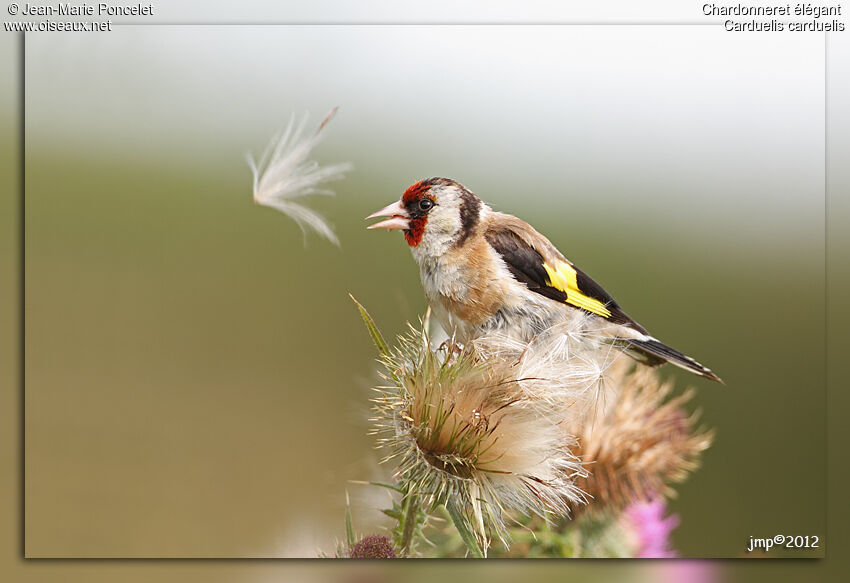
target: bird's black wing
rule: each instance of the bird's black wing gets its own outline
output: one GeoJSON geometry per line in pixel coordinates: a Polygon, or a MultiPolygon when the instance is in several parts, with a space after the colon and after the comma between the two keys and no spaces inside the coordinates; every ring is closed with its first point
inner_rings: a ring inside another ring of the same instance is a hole
{"type": "Polygon", "coordinates": [[[490,245],[502,258],[513,276],[532,291],[558,302],[567,304],[602,317],[614,323],[626,325],[645,334],[645,329],[625,314],[611,295],[589,276],[569,262],[561,257],[547,259],[525,238],[508,228],[490,229],[485,233],[485,237],[490,245]]]}

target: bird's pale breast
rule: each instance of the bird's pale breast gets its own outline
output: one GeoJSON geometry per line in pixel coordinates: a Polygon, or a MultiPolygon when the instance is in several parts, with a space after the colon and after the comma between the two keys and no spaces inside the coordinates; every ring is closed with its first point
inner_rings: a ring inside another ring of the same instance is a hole
{"type": "Polygon", "coordinates": [[[565,317],[565,307],[530,292],[527,287],[515,280],[503,262],[484,240],[474,245],[452,250],[435,259],[419,260],[420,274],[425,293],[436,319],[448,333],[455,333],[462,341],[486,331],[507,331],[526,340],[565,317]]]}

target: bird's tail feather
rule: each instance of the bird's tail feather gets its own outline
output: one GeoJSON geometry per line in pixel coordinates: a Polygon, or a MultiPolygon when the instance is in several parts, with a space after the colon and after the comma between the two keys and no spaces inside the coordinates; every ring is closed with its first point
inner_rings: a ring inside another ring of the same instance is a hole
{"type": "Polygon", "coordinates": [[[691,372],[715,381],[723,383],[722,379],[715,374],[709,369],[690,357],[653,338],[647,339],[630,339],[626,340],[629,346],[627,350],[640,360],[652,366],[656,366],[667,362],[691,372]]]}

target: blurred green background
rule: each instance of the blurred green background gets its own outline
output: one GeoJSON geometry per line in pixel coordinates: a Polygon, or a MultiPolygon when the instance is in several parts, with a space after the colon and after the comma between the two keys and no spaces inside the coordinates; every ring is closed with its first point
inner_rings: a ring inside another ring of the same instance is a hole
{"type": "MultiPolygon", "coordinates": [[[[247,172],[239,163],[201,175],[38,154],[28,156],[26,236],[27,546],[28,556],[310,556],[342,534],[342,506],[346,488],[354,495],[358,525],[375,521],[384,498],[360,500],[370,489],[346,484],[347,479],[377,479],[366,420],[374,351],[347,293],[352,292],[391,336],[425,308],[415,266],[400,236],[365,231],[362,218],[382,200],[358,195],[373,191],[396,197],[404,185],[356,173],[338,186],[339,197],[316,201],[338,227],[341,250],[310,236],[305,250],[299,229],[282,215],[250,203],[247,172]]],[[[814,261],[815,250],[780,260],[702,247],[662,224],[635,245],[633,237],[599,219],[569,225],[569,237],[552,237],[617,293],[628,310],[663,338],[708,362],[728,381],[724,387],[665,370],[700,389],[696,399],[705,423],[717,429],[717,444],[705,455],[705,467],[683,486],[673,508],[685,518],[674,542],[685,556],[736,556],[752,535],[762,531],[823,533],[824,489],[823,258],[814,261]]],[[[526,202],[521,213],[544,232],[557,233],[564,220],[526,202]]]]}
{"type": "MultiPolygon", "coordinates": [[[[256,77],[238,81],[241,59],[216,55],[173,79],[150,52],[153,45],[181,42],[188,53],[240,39],[240,54],[252,54],[244,35],[228,40],[227,32],[163,35],[135,30],[94,47],[85,41],[40,39],[28,48],[28,59],[26,234],[26,550],[29,557],[133,557],[314,556],[341,536],[344,491],[351,492],[360,529],[378,524],[383,494],[346,483],[382,475],[366,433],[373,352],[347,294],[353,293],[391,336],[425,309],[416,269],[399,235],[365,232],[362,217],[395,198],[410,182],[437,173],[459,179],[500,210],[520,215],[537,226],[617,297],[626,310],[664,340],[706,362],[728,381],[724,388],[669,371],[683,385],[696,384],[704,422],[717,430],[717,442],[672,506],[683,518],[673,543],[684,557],[742,556],[749,537],[786,533],[825,535],[825,431],[823,193],[823,112],[808,107],[823,101],[823,86],[797,86],[823,55],[805,44],[793,48],[799,68],[780,74],[761,59],[777,47],[754,46],[742,67],[758,65],[761,84],[731,89],[717,83],[737,46],[719,53],[710,38],[686,43],[705,69],[693,77],[716,89],[694,105],[668,92],[684,72],[649,59],[646,70],[633,71],[639,57],[564,64],[567,83],[493,96],[488,81],[505,77],[485,50],[478,55],[481,67],[454,73],[473,80],[452,97],[446,57],[398,64],[411,78],[384,82],[393,99],[375,102],[373,78],[345,94],[308,66],[262,50],[282,39],[260,35],[255,52],[290,64],[300,78],[276,71],[268,87],[247,87],[256,77]],[[291,113],[312,107],[315,121],[336,103],[343,107],[317,157],[325,162],[352,160],[358,169],[337,186],[338,197],[314,202],[336,224],[342,248],[302,234],[285,216],[250,204],[250,175],[240,154],[259,149],[291,113]],[[574,96],[578,105],[602,102],[590,111],[539,99],[539,89],[574,96]],[[204,91],[205,85],[237,87],[243,101],[204,91]],[[764,130],[792,114],[794,133],[764,130]],[[758,97],[784,86],[784,99],[765,106],[758,97]],[[614,105],[599,78],[627,93],[614,105]],[[698,117],[712,103],[718,117],[698,117]],[[434,80],[433,66],[449,78],[434,80]]],[[[661,55],[665,42],[635,33],[652,57],[661,55]]],[[[550,42],[594,43],[590,32],[576,40],[553,35],[550,42]]],[[[460,36],[445,32],[445,43],[456,50],[460,36]]],[[[724,74],[741,83],[741,68],[724,74]]],[[[361,43],[381,35],[365,30],[361,43]]]]}

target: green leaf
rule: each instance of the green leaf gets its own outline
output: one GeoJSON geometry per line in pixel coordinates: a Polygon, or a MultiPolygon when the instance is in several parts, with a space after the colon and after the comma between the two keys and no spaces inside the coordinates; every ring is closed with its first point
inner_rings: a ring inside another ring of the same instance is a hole
{"type": "Polygon", "coordinates": [[[399,522],[399,534],[400,534],[398,546],[403,557],[407,557],[412,547],[413,541],[416,531],[417,521],[419,510],[418,497],[409,490],[402,502],[403,511],[402,518],[399,522]]]}
{"type": "Polygon", "coordinates": [[[401,512],[395,509],[382,509],[381,512],[387,516],[396,520],[399,521],[401,520],[401,512]]]}
{"type": "Polygon", "coordinates": [[[355,544],[355,538],[352,521],[349,496],[347,490],[346,492],[345,524],[347,543],[350,550],[355,544]]]}
{"type": "Polygon", "coordinates": [[[484,554],[479,546],[476,538],[467,526],[466,522],[461,513],[450,500],[445,506],[457,530],[470,553],[475,558],[484,558],[484,554]]]}
{"type": "Polygon", "coordinates": [[[364,307],[355,299],[353,295],[349,294],[349,295],[356,305],[365,324],[370,335],[380,354],[385,357],[390,355],[390,350],[388,345],[371,317],[364,307]]]}
{"type": "Polygon", "coordinates": [[[369,484],[382,487],[393,490],[402,494],[404,494],[404,490],[400,487],[392,484],[385,483],[373,481],[370,481],[369,484]]]}

